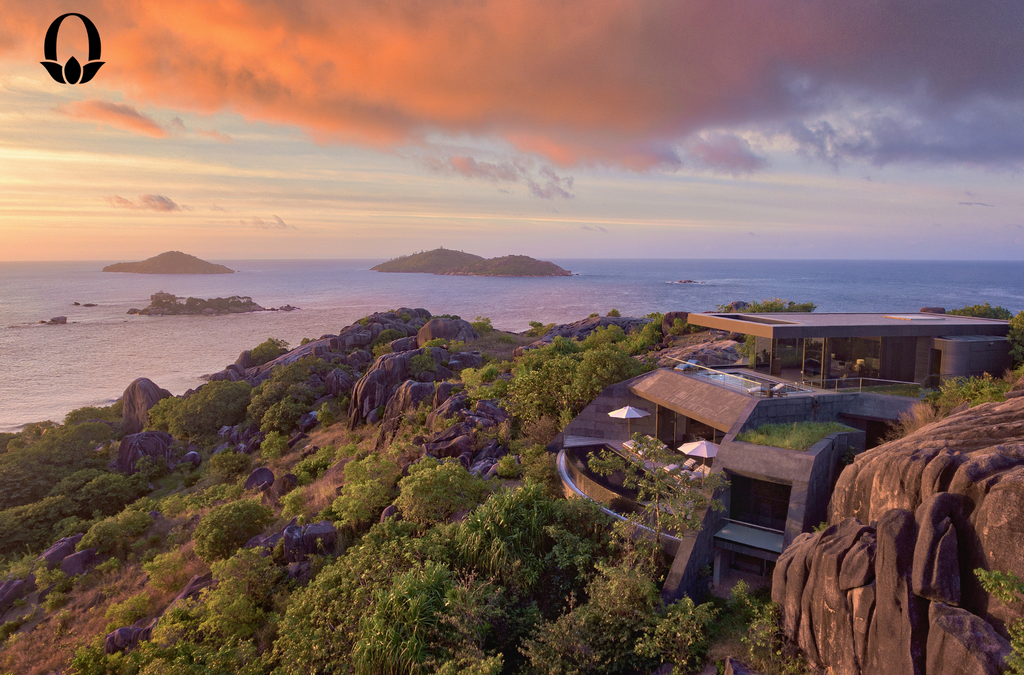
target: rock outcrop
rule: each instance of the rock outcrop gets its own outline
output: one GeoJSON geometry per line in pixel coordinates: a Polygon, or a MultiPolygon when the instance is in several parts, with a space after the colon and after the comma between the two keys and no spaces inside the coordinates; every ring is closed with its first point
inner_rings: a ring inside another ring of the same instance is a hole
{"type": "Polygon", "coordinates": [[[452,376],[452,372],[446,367],[450,357],[448,352],[442,348],[432,347],[397,353],[384,354],[378,358],[366,373],[354,386],[352,390],[349,414],[350,418],[350,428],[354,428],[363,421],[374,423],[380,419],[379,408],[386,406],[399,387],[406,381],[413,378],[421,382],[441,381],[452,376]],[[424,354],[430,356],[435,365],[435,370],[421,370],[414,373],[413,358],[424,354]]]}
{"type": "Polygon", "coordinates": [[[132,434],[140,432],[145,426],[148,420],[148,411],[161,400],[171,396],[170,392],[159,387],[147,378],[138,378],[127,387],[122,396],[122,414],[126,434],[132,434]]]}
{"type": "Polygon", "coordinates": [[[135,473],[138,460],[143,457],[149,457],[155,462],[161,462],[167,466],[168,470],[172,470],[175,464],[171,447],[174,438],[169,434],[161,431],[148,431],[125,436],[120,442],[117,459],[113,462],[116,470],[129,475],[135,473]]]}
{"type": "Polygon", "coordinates": [[[445,339],[451,341],[469,342],[480,337],[477,332],[470,323],[464,320],[438,317],[430,319],[417,333],[417,347],[421,348],[429,341],[433,339],[445,339]]]}
{"type": "Polygon", "coordinates": [[[1004,402],[983,404],[927,426],[913,434],[862,453],[840,476],[830,507],[829,526],[824,532],[802,535],[779,557],[773,581],[773,599],[783,607],[784,630],[813,662],[840,675],[878,673],[939,675],[999,673],[1008,650],[1007,624],[1022,617],[1022,603],[1007,605],[985,592],[973,572],[977,569],[1011,572],[1024,579],[1024,400],[1016,398],[1004,402]]]}
{"type": "Polygon", "coordinates": [[[649,318],[623,317],[590,317],[585,319],[568,324],[555,326],[537,341],[523,347],[518,348],[513,352],[516,357],[520,356],[528,350],[545,346],[552,343],[556,337],[563,337],[574,340],[582,340],[595,330],[599,328],[607,328],[615,325],[628,334],[651,322],[649,318]]]}

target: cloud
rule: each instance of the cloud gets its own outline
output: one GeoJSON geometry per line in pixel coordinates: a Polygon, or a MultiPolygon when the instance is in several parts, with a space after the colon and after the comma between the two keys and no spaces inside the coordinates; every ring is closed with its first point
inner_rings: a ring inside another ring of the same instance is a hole
{"type": "Polygon", "coordinates": [[[213,204],[210,208],[210,210],[215,211],[224,212],[227,210],[215,204],[213,204]]]}
{"type": "Polygon", "coordinates": [[[197,129],[195,133],[209,137],[213,138],[222,142],[232,142],[233,140],[230,136],[219,132],[215,130],[203,130],[197,129]]]}
{"type": "MultiPolygon", "coordinates": [[[[527,186],[532,196],[548,199],[559,198],[571,199],[575,197],[571,192],[574,180],[572,176],[559,176],[549,167],[541,167],[535,175],[533,171],[533,163],[526,161],[509,161],[498,163],[480,161],[468,156],[451,156],[444,160],[430,157],[424,160],[425,166],[430,170],[440,173],[456,174],[467,178],[487,180],[491,182],[516,183],[522,180],[527,186]]],[[[503,193],[508,191],[499,188],[503,193]]]]}
{"type": "Polygon", "coordinates": [[[171,199],[162,195],[147,194],[139,196],[139,202],[137,203],[116,195],[106,198],[107,202],[116,207],[137,210],[150,210],[160,212],[168,212],[186,210],[192,210],[188,207],[179,205],[171,199]]]}
{"type": "Polygon", "coordinates": [[[580,229],[588,231],[596,231],[606,233],[609,231],[607,229],[601,226],[581,225],[580,229]]]}
{"type": "Polygon", "coordinates": [[[548,167],[545,167],[540,170],[542,177],[543,183],[539,183],[531,179],[526,181],[532,195],[539,198],[548,199],[559,198],[572,199],[576,196],[569,192],[572,188],[574,180],[572,176],[561,177],[548,167]]]}
{"type": "Polygon", "coordinates": [[[281,218],[276,215],[272,215],[273,221],[264,220],[258,217],[253,217],[249,220],[239,220],[240,224],[253,227],[257,229],[272,230],[297,230],[298,228],[288,224],[281,218]]]}
{"type": "Polygon", "coordinates": [[[76,101],[60,107],[59,111],[67,117],[83,121],[89,121],[107,125],[118,129],[157,138],[162,138],[168,135],[167,131],[151,118],[141,113],[131,105],[120,103],[115,103],[94,99],[82,101],[76,101]]]}
{"type": "MultiPolygon", "coordinates": [[[[559,166],[607,164],[639,170],[679,164],[673,148],[693,146],[708,166],[743,172],[757,169],[756,155],[701,139],[711,130],[774,129],[802,140],[809,155],[834,163],[855,159],[876,163],[969,163],[1000,167],[1024,163],[1024,40],[1024,2],[968,3],[959,0],[831,2],[721,0],[713,3],[615,0],[570,0],[554,4],[540,0],[435,0],[431,3],[297,0],[286,4],[247,0],[224,4],[184,0],[169,7],[154,0],[84,0],[76,8],[102,27],[106,65],[94,83],[130,94],[138,104],[206,114],[230,111],[254,120],[298,126],[316,140],[387,148],[424,143],[433,135],[496,137],[559,166]]],[[[7,3],[4,22],[20,28],[0,38],[0,54],[33,54],[54,13],[49,3],[7,3]]],[[[82,102],[82,116],[155,137],[167,132],[129,106],[82,102]]]]}
{"type": "Polygon", "coordinates": [[[689,144],[687,150],[699,166],[717,171],[722,171],[735,174],[742,173],[749,173],[763,169],[768,165],[767,160],[755,153],[746,139],[732,134],[718,133],[705,138],[696,139],[689,144]]]}
{"type": "Polygon", "coordinates": [[[962,201],[957,203],[958,205],[969,206],[975,206],[992,207],[995,205],[991,204],[982,202],[970,201],[962,201]]]}

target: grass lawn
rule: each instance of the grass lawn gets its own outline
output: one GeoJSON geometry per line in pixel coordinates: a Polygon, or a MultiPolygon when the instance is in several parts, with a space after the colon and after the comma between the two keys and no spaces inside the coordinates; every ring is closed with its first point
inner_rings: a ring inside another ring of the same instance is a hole
{"type": "Polygon", "coordinates": [[[837,422],[821,423],[817,422],[802,422],[791,424],[767,424],[750,431],[737,435],[736,440],[755,444],[782,448],[799,451],[805,451],[822,439],[833,433],[855,430],[837,422]]]}

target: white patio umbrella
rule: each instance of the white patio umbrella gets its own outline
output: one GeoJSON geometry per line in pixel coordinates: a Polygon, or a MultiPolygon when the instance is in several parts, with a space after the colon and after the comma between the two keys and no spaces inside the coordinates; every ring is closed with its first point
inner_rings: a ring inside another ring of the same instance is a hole
{"type": "Polygon", "coordinates": [[[716,456],[720,446],[706,440],[685,443],[677,449],[690,457],[712,458],[716,456]]]}
{"type": "Polygon", "coordinates": [[[635,419],[647,417],[651,414],[644,410],[627,405],[625,407],[609,412],[608,415],[614,418],[627,419],[627,433],[631,439],[631,419],[635,419]]]}

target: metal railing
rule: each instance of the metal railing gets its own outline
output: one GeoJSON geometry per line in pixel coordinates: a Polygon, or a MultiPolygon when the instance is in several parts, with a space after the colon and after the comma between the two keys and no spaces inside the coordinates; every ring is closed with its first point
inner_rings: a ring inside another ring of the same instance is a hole
{"type": "Polygon", "coordinates": [[[855,391],[859,393],[864,392],[885,394],[887,389],[895,395],[911,397],[917,397],[922,389],[921,384],[910,382],[861,377],[851,378],[836,378],[820,380],[803,381],[802,384],[829,391],[855,391]]]}
{"type": "Polygon", "coordinates": [[[680,362],[674,369],[694,376],[701,377],[735,388],[740,389],[753,396],[782,396],[795,393],[814,393],[809,389],[805,388],[798,384],[790,382],[770,380],[758,380],[704,366],[692,360],[686,361],[670,356],[671,360],[680,362]]]}

